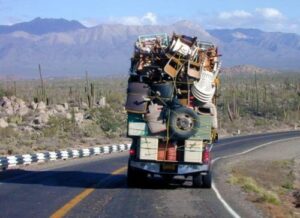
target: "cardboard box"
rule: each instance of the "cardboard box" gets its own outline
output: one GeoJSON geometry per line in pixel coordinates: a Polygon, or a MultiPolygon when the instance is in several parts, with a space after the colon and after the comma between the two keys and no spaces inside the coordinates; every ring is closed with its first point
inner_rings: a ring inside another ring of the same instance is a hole
{"type": "Polygon", "coordinates": [[[141,160],[157,160],[158,154],[158,142],[159,142],[158,138],[150,137],[141,137],[140,139],[139,156],[141,160]]]}
{"type": "Polygon", "coordinates": [[[148,128],[146,123],[142,122],[129,122],[128,125],[128,136],[144,136],[148,135],[148,128]]]}
{"type": "Polygon", "coordinates": [[[201,140],[187,140],[185,141],[184,156],[184,161],[186,162],[201,163],[202,161],[203,142],[202,140],[201,140]]]}
{"type": "Polygon", "coordinates": [[[128,136],[147,136],[148,134],[148,128],[147,124],[144,120],[142,115],[138,114],[128,114],[128,132],[128,136]]]}

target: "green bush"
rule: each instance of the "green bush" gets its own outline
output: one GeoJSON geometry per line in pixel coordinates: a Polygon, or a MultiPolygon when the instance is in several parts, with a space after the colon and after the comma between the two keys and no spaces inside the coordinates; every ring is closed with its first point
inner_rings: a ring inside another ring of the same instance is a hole
{"type": "Polygon", "coordinates": [[[8,121],[9,123],[18,124],[22,124],[23,118],[22,120],[22,116],[18,115],[13,115],[9,117],[8,116],[8,121]]]}
{"type": "Polygon", "coordinates": [[[43,135],[46,137],[53,137],[55,136],[60,138],[64,138],[68,136],[69,134],[73,135],[78,134],[78,126],[71,120],[65,118],[57,117],[50,117],[48,124],[48,127],[44,128],[43,131],[43,135]]]}
{"type": "Polygon", "coordinates": [[[98,124],[103,132],[109,137],[116,137],[121,135],[124,134],[126,126],[126,118],[125,114],[120,113],[116,113],[113,109],[109,107],[104,107],[106,108],[93,109],[91,112],[92,119],[98,124]]]}
{"type": "Polygon", "coordinates": [[[0,85],[0,98],[4,96],[5,96],[5,92],[0,85]]]}

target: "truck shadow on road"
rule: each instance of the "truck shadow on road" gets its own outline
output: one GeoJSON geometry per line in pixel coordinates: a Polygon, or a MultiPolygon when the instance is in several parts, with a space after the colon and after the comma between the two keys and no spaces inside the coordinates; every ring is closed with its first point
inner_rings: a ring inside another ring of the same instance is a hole
{"type": "MultiPolygon", "coordinates": [[[[18,169],[13,169],[15,170],[0,171],[0,185],[35,185],[63,187],[93,188],[98,189],[124,189],[128,188],[126,184],[126,173],[124,174],[113,175],[108,173],[95,172],[73,171],[33,171],[18,169]]],[[[186,182],[185,180],[176,178],[168,182],[160,178],[149,178],[144,181],[137,186],[129,189],[174,189],[182,187],[187,188],[192,188],[188,181],[186,182]]]]}

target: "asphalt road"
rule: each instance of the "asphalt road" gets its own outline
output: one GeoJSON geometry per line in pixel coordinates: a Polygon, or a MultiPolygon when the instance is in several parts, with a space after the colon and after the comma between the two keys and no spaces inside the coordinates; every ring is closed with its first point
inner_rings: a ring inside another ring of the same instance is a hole
{"type": "MultiPolygon", "coordinates": [[[[191,180],[174,179],[170,184],[166,184],[158,178],[149,181],[144,187],[136,188],[126,188],[126,167],[128,155],[126,151],[125,153],[113,154],[78,160],[62,161],[52,164],[0,172],[0,218],[5,217],[74,217],[232,217],[218,199],[213,190],[191,188],[191,180]]],[[[300,132],[287,132],[229,138],[220,140],[213,148],[213,158],[234,154],[267,142],[291,137],[300,136],[300,132]]]]}

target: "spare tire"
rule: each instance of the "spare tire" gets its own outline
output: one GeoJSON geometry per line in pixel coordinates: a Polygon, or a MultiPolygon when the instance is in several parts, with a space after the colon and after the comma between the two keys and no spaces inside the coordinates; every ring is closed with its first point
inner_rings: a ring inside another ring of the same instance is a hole
{"type": "Polygon", "coordinates": [[[187,139],[192,136],[196,134],[200,126],[200,122],[199,117],[196,112],[189,108],[184,107],[180,107],[171,111],[169,125],[170,130],[172,139],[173,138],[180,139],[187,139]]]}

